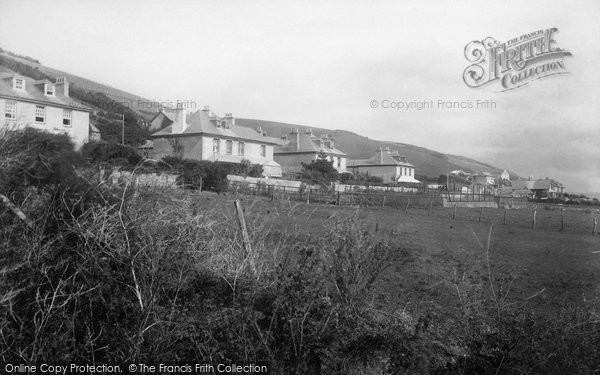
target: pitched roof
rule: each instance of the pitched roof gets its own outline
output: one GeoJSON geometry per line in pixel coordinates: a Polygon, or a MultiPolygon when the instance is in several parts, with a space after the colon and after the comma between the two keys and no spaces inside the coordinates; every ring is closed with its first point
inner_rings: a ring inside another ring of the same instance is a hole
{"type": "Polygon", "coordinates": [[[283,143],[280,139],[264,135],[262,132],[245,127],[232,125],[228,127],[221,126],[217,126],[216,121],[212,120],[207,111],[200,110],[190,114],[186,121],[187,125],[186,129],[181,133],[173,133],[172,129],[173,125],[168,126],[163,129],[158,131],[150,136],[154,138],[168,136],[203,134],[227,138],[234,138],[276,145],[283,143]]]}
{"type": "Polygon", "coordinates": [[[292,132],[287,143],[278,147],[274,151],[275,154],[293,153],[316,153],[323,152],[330,155],[347,156],[344,152],[335,147],[332,140],[328,138],[323,138],[315,136],[310,132],[301,133],[297,133],[292,132]]]}
{"type": "Polygon", "coordinates": [[[533,181],[517,180],[511,180],[510,182],[511,186],[510,186],[512,190],[527,189],[529,189],[529,185],[533,185],[528,183],[532,182],[533,181]]]}
{"type": "Polygon", "coordinates": [[[79,110],[86,111],[92,110],[69,97],[62,94],[55,90],[55,94],[51,96],[45,95],[43,83],[54,84],[47,80],[34,80],[17,74],[7,73],[0,73],[0,96],[6,98],[11,99],[38,103],[47,105],[79,110]],[[23,90],[13,88],[12,78],[24,79],[25,85],[23,90]]]}
{"type": "Polygon", "coordinates": [[[401,166],[410,167],[414,168],[414,165],[406,161],[402,161],[401,156],[396,152],[392,152],[384,150],[377,150],[371,158],[367,159],[362,159],[350,160],[347,162],[347,166],[365,166],[388,165],[401,166]]]}

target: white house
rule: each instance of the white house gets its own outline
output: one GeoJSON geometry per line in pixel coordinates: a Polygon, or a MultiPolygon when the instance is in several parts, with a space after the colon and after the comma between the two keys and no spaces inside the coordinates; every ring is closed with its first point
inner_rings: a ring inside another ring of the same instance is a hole
{"type": "Polygon", "coordinates": [[[313,135],[312,129],[308,128],[303,134],[297,129],[292,129],[288,136],[281,137],[286,144],[275,147],[274,155],[275,159],[282,167],[285,172],[298,172],[302,171],[302,163],[308,164],[315,160],[317,160],[320,154],[324,154],[328,161],[332,162],[333,167],[340,173],[346,172],[347,157],[345,153],[335,147],[334,141],[326,134],[318,136],[313,135]]]}
{"type": "Polygon", "coordinates": [[[54,133],[64,133],[70,136],[77,149],[90,138],[90,124],[89,115],[92,110],[76,102],[69,97],[69,84],[65,78],[59,78],[53,83],[48,80],[35,80],[12,73],[1,73],[0,78],[0,107],[4,112],[3,121],[0,125],[5,129],[16,129],[24,127],[30,127],[54,133]]]}
{"type": "Polygon", "coordinates": [[[183,107],[171,109],[162,109],[150,122],[152,127],[158,125],[163,128],[151,135],[152,142],[148,147],[150,156],[157,159],[170,155],[174,155],[188,159],[205,160],[232,163],[239,163],[243,160],[247,160],[254,164],[259,164],[263,166],[263,175],[267,177],[281,177],[281,166],[273,160],[273,151],[275,146],[281,143],[279,139],[267,136],[261,129],[254,130],[250,128],[235,125],[235,118],[229,113],[222,117],[217,116],[207,107],[188,115],[183,107]]]}
{"type": "Polygon", "coordinates": [[[378,147],[375,153],[371,158],[362,160],[349,160],[347,169],[355,174],[364,173],[382,178],[383,182],[395,182],[420,183],[415,178],[415,166],[408,162],[406,157],[400,154],[396,151],[392,152],[389,148],[384,148],[378,147]]]}

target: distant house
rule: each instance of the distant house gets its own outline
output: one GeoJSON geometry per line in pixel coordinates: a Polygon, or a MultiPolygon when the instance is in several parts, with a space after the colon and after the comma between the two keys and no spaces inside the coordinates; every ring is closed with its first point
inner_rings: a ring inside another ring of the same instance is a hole
{"type": "Polygon", "coordinates": [[[162,111],[151,121],[151,127],[160,124],[165,127],[151,135],[152,142],[144,145],[144,150],[153,158],[157,159],[170,155],[175,155],[188,159],[205,160],[232,163],[239,163],[243,160],[247,160],[254,164],[259,164],[263,166],[263,175],[267,177],[280,177],[282,172],[281,166],[273,160],[273,148],[281,143],[279,139],[267,136],[265,132],[260,129],[255,130],[245,127],[235,126],[235,119],[230,113],[222,117],[215,115],[208,107],[187,115],[185,109],[181,107],[162,111]]]}
{"type": "Polygon", "coordinates": [[[64,77],[57,79],[54,83],[48,80],[35,80],[11,73],[2,73],[0,77],[0,106],[4,111],[4,121],[0,124],[0,128],[9,129],[15,129],[25,127],[30,127],[52,133],[62,133],[67,134],[78,148],[90,138],[90,109],[69,98],[69,84],[64,77]]]}
{"type": "Polygon", "coordinates": [[[528,187],[528,181],[520,180],[511,180],[510,185],[502,186],[500,191],[500,195],[504,196],[519,197],[533,197],[533,193],[528,187]]]}
{"type": "Polygon", "coordinates": [[[293,129],[288,136],[282,137],[284,144],[276,147],[274,151],[274,160],[281,165],[284,172],[301,172],[303,163],[307,164],[314,160],[317,160],[318,156],[322,153],[326,155],[328,160],[332,162],[335,169],[341,173],[346,171],[347,157],[344,152],[336,148],[333,140],[326,134],[318,136],[313,135],[312,130],[308,128],[303,134],[297,129],[293,129]]]}
{"type": "Polygon", "coordinates": [[[484,186],[488,186],[495,185],[495,179],[491,173],[487,172],[480,172],[478,173],[473,175],[472,180],[475,184],[483,185],[484,186]]]}
{"type": "Polygon", "coordinates": [[[554,180],[546,178],[542,180],[543,179],[532,181],[526,181],[530,184],[529,188],[532,192],[535,198],[556,198],[563,194],[564,194],[564,186],[560,183],[554,180]]]}
{"type": "Polygon", "coordinates": [[[535,180],[531,176],[529,180],[516,180],[510,181],[510,186],[503,187],[501,193],[506,196],[526,196],[532,198],[554,198],[558,197],[564,193],[564,186],[560,183],[554,180],[548,178],[544,179],[535,180]]]}
{"type": "Polygon", "coordinates": [[[503,180],[510,180],[510,175],[508,171],[507,170],[503,170],[503,171],[500,176],[500,179],[503,180]]]}
{"type": "Polygon", "coordinates": [[[401,155],[396,151],[392,152],[389,148],[384,149],[379,146],[372,157],[368,159],[356,160],[348,160],[348,170],[355,174],[364,173],[382,178],[383,182],[396,182],[419,183],[415,178],[415,166],[408,162],[407,158],[401,155]]]}

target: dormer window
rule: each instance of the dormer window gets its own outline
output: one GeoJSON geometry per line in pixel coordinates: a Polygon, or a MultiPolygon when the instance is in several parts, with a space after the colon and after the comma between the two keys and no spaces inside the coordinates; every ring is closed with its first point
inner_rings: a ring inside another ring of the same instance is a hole
{"type": "Polygon", "coordinates": [[[54,96],[55,94],[55,85],[45,84],[45,95],[50,96],[54,96]]]}
{"type": "Polygon", "coordinates": [[[14,78],[13,83],[14,90],[15,89],[20,90],[24,90],[25,88],[25,83],[24,79],[18,78],[14,78]]]}

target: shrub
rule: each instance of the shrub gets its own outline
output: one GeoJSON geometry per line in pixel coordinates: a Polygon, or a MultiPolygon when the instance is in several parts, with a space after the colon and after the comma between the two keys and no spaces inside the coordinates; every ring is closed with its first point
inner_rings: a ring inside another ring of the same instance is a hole
{"type": "Polygon", "coordinates": [[[333,161],[328,161],[325,153],[321,152],[318,156],[317,160],[314,160],[309,163],[302,163],[302,169],[301,178],[309,180],[316,180],[324,182],[328,182],[335,181],[339,179],[339,175],[337,171],[333,166],[333,161]]]}
{"type": "Polygon", "coordinates": [[[58,183],[72,179],[75,175],[74,168],[83,165],[85,162],[78,153],[74,151],[74,145],[67,134],[54,134],[27,127],[21,130],[4,132],[0,137],[0,192],[7,193],[14,196],[18,203],[23,192],[28,186],[41,187],[58,183]]]}
{"type": "Polygon", "coordinates": [[[81,147],[81,154],[93,163],[108,163],[114,165],[126,165],[132,167],[134,167],[142,161],[142,157],[138,154],[137,150],[130,146],[113,143],[99,142],[87,142],[81,147]]]}

